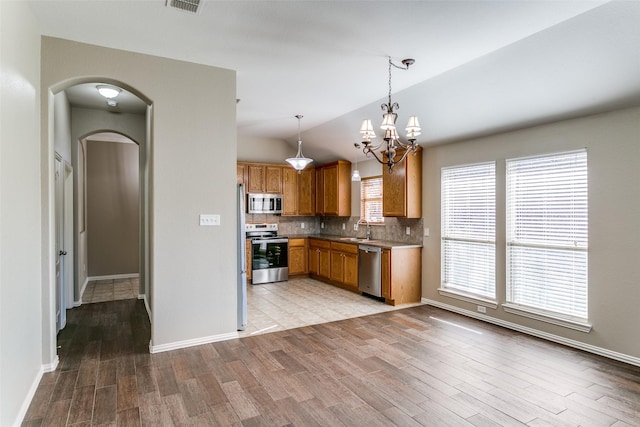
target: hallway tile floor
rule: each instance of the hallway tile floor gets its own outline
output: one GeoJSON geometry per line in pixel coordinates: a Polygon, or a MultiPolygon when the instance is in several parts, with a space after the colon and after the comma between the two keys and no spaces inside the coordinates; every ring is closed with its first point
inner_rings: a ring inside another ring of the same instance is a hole
{"type": "Polygon", "coordinates": [[[88,283],[83,293],[82,298],[82,303],[93,303],[138,298],[139,290],[139,278],[125,278],[123,279],[97,280],[88,283]]]}

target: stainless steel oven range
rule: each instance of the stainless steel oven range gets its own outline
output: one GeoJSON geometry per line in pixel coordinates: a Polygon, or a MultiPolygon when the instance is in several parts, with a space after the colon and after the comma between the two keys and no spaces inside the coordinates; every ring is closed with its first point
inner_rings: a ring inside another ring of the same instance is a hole
{"type": "Polygon", "coordinates": [[[252,284],[258,284],[282,281],[288,280],[288,238],[277,236],[278,224],[246,224],[245,229],[247,238],[251,240],[252,270],[252,284]]]}

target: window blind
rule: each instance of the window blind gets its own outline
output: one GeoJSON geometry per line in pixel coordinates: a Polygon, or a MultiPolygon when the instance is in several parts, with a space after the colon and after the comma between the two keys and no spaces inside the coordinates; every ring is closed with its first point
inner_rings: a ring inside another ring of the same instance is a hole
{"type": "Polygon", "coordinates": [[[484,297],[495,298],[495,162],[444,168],[441,172],[442,216],[442,287],[446,289],[459,290],[484,297]]]}
{"type": "Polygon", "coordinates": [[[384,222],[382,207],[382,195],[383,188],[382,181],[382,177],[371,177],[361,179],[361,218],[366,220],[369,223],[380,223],[384,222]]]}
{"type": "Polygon", "coordinates": [[[508,302],[582,319],[587,319],[588,184],[587,175],[587,150],[576,151],[552,155],[506,160],[507,200],[507,296],[508,302]]]}

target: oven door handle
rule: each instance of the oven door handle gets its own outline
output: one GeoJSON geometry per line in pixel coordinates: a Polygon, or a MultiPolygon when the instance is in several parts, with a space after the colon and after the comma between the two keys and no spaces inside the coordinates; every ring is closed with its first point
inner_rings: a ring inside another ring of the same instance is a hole
{"type": "Polygon", "coordinates": [[[288,239],[286,238],[282,238],[284,239],[256,239],[252,240],[252,243],[288,243],[288,239]]]}

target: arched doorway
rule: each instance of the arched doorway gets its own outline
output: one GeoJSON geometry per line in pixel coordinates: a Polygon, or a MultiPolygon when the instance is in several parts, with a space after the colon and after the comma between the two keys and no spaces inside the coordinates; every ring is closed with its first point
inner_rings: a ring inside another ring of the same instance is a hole
{"type": "MultiPolygon", "coordinates": [[[[152,112],[151,102],[138,91],[122,82],[98,78],[85,79],[81,78],[55,86],[50,93],[50,120],[54,126],[49,132],[50,145],[54,148],[52,155],[68,159],[74,170],[73,189],[73,248],[73,276],[72,289],[67,290],[73,307],[81,304],[82,291],[87,282],[88,274],[86,236],[87,225],[85,172],[86,162],[86,138],[105,133],[114,136],[123,135],[127,140],[135,143],[139,155],[136,182],[138,186],[136,212],[137,255],[136,260],[140,283],[138,294],[144,297],[147,309],[151,318],[151,300],[152,286],[149,279],[150,252],[149,237],[150,233],[149,214],[150,195],[149,190],[150,164],[149,159],[151,142],[150,123],[152,112]],[[99,85],[108,85],[115,88],[119,91],[116,101],[102,97],[97,90],[99,85]]],[[[57,295],[52,300],[57,301],[58,287],[53,287],[52,292],[57,295]]]]}

